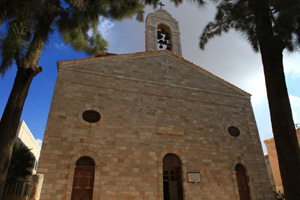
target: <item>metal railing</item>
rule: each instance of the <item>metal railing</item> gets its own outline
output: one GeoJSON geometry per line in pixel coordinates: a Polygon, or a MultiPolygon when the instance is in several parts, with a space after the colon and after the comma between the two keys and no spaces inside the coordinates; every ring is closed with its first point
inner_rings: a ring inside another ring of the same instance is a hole
{"type": "Polygon", "coordinates": [[[26,200],[30,190],[31,185],[31,181],[13,180],[15,181],[8,180],[6,183],[4,192],[3,196],[3,200],[26,200]]]}

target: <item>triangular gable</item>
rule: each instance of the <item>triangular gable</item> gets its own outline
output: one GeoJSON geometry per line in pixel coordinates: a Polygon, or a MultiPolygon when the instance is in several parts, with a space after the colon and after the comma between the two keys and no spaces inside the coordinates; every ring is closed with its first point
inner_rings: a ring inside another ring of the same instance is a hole
{"type": "Polygon", "coordinates": [[[167,19],[175,20],[176,22],[176,19],[171,16],[166,10],[162,9],[159,9],[155,11],[156,12],[150,13],[148,14],[147,17],[148,18],[152,16],[156,16],[160,18],[167,19]]]}
{"type": "Polygon", "coordinates": [[[158,51],[138,53],[106,56],[100,57],[58,62],[58,68],[85,72],[89,72],[122,77],[131,78],[136,80],[140,80],[165,84],[199,90],[232,95],[237,96],[243,96],[249,98],[251,95],[237,87],[209,72],[202,68],[167,50],[163,51],[158,51]]]}

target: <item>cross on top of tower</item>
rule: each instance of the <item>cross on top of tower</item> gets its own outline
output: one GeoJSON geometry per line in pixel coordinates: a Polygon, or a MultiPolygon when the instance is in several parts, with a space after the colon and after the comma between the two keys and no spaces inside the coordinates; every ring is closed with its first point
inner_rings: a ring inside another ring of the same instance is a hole
{"type": "Polygon", "coordinates": [[[166,5],[161,2],[159,2],[158,5],[160,5],[160,9],[161,9],[163,8],[161,7],[166,5]]]}

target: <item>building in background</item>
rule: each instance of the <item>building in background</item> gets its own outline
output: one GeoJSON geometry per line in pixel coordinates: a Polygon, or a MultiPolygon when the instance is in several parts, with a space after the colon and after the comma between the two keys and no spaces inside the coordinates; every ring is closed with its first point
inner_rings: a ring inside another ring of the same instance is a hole
{"type": "Polygon", "coordinates": [[[15,144],[20,145],[22,145],[31,151],[31,152],[35,158],[35,162],[34,167],[32,170],[32,173],[36,175],[38,163],[40,155],[41,148],[36,140],[29,129],[26,124],[23,120],[21,120],[18,127],[17,134],[15,140],[15,144]]]}
{"type": "MultiPolygon", "coordinates": [[[[19,124],[19,126],[17,130],[17,134],[15,140],[15,145],[25,147],[25,148],[30,150],[30,152],[34,158],[35,159],[33,168],[29,170],[33,171],[32,172],[32,175],[35,175],[37,171],[37,168],[40,155],[41,148],[30,131],[26,124],[22,119],[19,124]]],[[[29,195],[30,189],[32,185],[31,181],[33,176],[29,176],[25,179],[20,178],[16,180],[12,180],[8,179],[6,185],[6,186],[4,194],[4,199],[14,200],[25,199],[29,195]]]]}
{"type": "MultiPolygon", "coordinates": [[[[265,140],[264,142],[267,148],[268,155],[267,155],[269,160],[271,169],[275,183],[275,192],[279,192],[283,193],[283,186],[280,172],[278,160],[276,148],[274,138],[270,138],[272,139],[265,140]]],[[[296,130],[298,141],[299,143],[300,139],[300,127],[298,123],[296,126],[296,130]]],[[[272,179],[270,179],[270,180],[272,184],[272,179]]]]}
{"type": "Polygon", "coordinates": [[[273,191],[276,191],[276,186],[275,181],[274,179],[272,170],[270,162],[269,155],[265,155],[265,160],[266,164],[269,177],[271,185],[273,191]]]}

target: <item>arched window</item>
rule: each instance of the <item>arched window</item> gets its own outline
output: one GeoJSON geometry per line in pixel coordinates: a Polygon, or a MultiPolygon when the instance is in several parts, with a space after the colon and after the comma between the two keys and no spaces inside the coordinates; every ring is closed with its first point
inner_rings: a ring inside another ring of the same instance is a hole
{"type": "Polygon", "coordinates": [[[181,177],[181,164],[180,160],[178,156],[174,154],[167,154],[163,159],[163,182],[164,200],[183,200],[182,175],[181,177]]]}
{"type": "Polygon", "coordinates": [[[76,166],[95,166],[95,163],[93,159],[87,156],[86,156],[79,158],[76,163],[76,166]]]}
{"type": "Polygon", "coordinates": [[[95,167],[95,163],[93,159],[89,157],[85,156],[80,158],[79,158],[76,163],[76,167],[75,169],[73,183],[71,200],[77,200],[84,199],[90,200],[92,199],[93,191],[94,177],[95,167]]]}
{"type": "Polygon", "coordinates": [[[166,49],[171,51],[172,50],[171,39],[171,30],[167,25],[163,24],[159,24],[157,27],[157,42],[158,44],[157,49],[160,50],[166,50],[166,49]]]}
{"type": "Polygon", "coordinates": [[[237,164],[235,167],[237,182],[238,188],[240,199],[241,200],[251,200],[249,190],[248,181],[245,168],[242,164],[237,164]]]}

